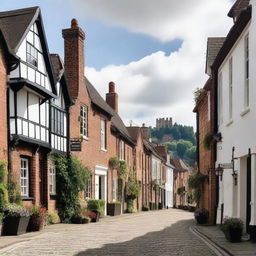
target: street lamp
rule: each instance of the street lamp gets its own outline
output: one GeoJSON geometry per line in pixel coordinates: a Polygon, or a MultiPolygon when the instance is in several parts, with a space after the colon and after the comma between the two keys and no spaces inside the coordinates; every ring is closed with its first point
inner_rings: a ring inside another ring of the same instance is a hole
{"type": "Polygon", "coordinates": [[[216,176],[220,177],[221,182],[222,181],[223,171],[224,171],[222,167],[221,168],[220,163],[217,168],[216,167],[215,172],[216,176]]]}

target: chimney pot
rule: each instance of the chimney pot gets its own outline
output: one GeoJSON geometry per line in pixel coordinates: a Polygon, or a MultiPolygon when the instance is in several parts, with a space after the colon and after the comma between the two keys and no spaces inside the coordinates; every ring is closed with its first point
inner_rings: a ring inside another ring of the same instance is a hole
{"type": "Polygon", "coordinates": [[[71,22],[71,28],[78,28],[78,23],[77,19],[73,18],[71,22]]]}
{"type": "Polygon", "coordinates": [[[110,83],[109,81],[109,93],[115,93],[115,83],[111,81],[110,83]]]}

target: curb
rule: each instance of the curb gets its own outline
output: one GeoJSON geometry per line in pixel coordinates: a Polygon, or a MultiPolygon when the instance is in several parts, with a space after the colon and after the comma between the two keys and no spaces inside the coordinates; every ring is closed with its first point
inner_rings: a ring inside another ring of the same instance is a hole
{"type": "Polygon", "coordinates": [[[192,234],[193,234],[202,240],[217,256],[234,256],[233,254],[226,249],[221,246],[212,240],[207,236],[198,230],[195,226],[191,226],[189,229],[192,234]]]}

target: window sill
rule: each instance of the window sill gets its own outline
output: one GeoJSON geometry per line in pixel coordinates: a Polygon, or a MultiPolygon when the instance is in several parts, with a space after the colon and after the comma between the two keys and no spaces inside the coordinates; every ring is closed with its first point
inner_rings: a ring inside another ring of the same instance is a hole
{"type": "Polygon", "coordinates": [[[248,107],[244,109],[240,114],[240,116],[244,116],[245,115],[249,112],[250,112],[250,108],[248,107]]]}
{"type": "Polygon", "coordinates": [[[232,118],[226,125],[226,127],[230,126],[233,122],[232,118]]]}
{"type": "Polygon", "coordinates": [[[101,148],[102,153],[103,152],[107,152],[107,149],[105,149],[101,148]]]}
{"type": "Polygon", "coordinates": [[[89,140],[87,136],[85,136],[81,135],[82,139],[88,141],[89,140]]]}
{"type": "Polygon", "coordinates": [[[34,199],[34,197],[22,196],[21,199],[22,197],[22,201],[33,201],[34,199]]]}

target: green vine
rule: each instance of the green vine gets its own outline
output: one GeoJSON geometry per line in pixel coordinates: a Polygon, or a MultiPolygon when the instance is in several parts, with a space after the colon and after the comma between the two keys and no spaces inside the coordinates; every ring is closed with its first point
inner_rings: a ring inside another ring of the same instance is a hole
{"type": "Polygon", "coordinates": [[[128,178],[127,187],[127,210],[130,214],[131,213],[135,212],[133,206],[133,201],[139,196],[140,190],[140,186],[138,182],[131,171],[128,178]]]}
{"type": "Polygon", "coordinates": [[[186,192],[185,188],[183,185],[181,188],[180,186],[177,190],[177,194],[180,195],[180,196],[185,194],[186,192]]]}
{"type": "Polygon", "coordinates": [[[0,207],[2,207],[6,204],[8,203],[8,197],[7,182],[7,178],[6,162],[4,161],[0,161],[0,207]]]}
{"type": "Polygon", "coordinates": [[[156,178],[155,181],[154,179],[152,183],[153,189],[154,191],[158,191],[160,187],[159,183],[156,178]]]}
{"type": "Polygon", "coordinates": [[[118,175],[120,179],[125,180],[128,174],[128,167],[125,161],[124,160],[120,160],[116,157],[111,157],[109,160],[109,167],[112,169],[117,169],[118,175]]]}
{"type": "Polygon", "coordinates": [[[194,201],[199,205],[200,200],[203,192],[203,187],[204,183],[207,178],[207,175],[204,175],[198,172],[194,174],[189,176],[188,181],[188,185],[192,190],[192,196],[194,201]]]}
{"type": "Polygon", "coordinates": [[[58,204],[59,214],[61,221],[65,223],[70,222],[72,216],[81,211],[80,206],[80,192],[84,190],[86,181],[89,177],[90,173],[88,168],[84,167],[76,157],[71,157],[69,158],[56,154],[52,156],[52,160],[54,161],[56,166],[57,200],[58,204]]]}
{"type": "Polygon", "coordinates": [[[209,150],[213,141],[213,137],[212,133],[207,133],[204,138],[203,143],[204,144],[204,148],[209,150]]]}

